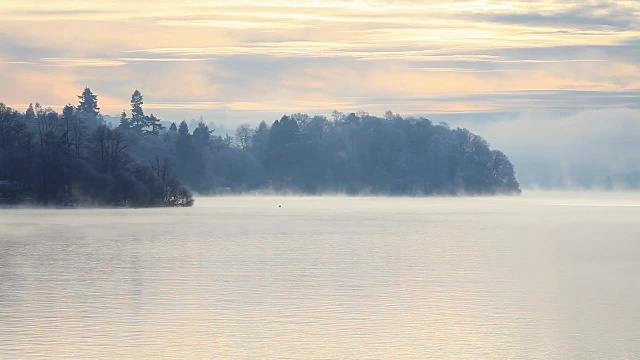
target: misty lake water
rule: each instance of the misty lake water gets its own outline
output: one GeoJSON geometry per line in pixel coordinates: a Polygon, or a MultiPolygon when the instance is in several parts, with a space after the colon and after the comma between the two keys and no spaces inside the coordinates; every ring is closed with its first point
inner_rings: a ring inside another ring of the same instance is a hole
{"type": "Polygon", "coordinates": [[[0,359],[142,358],[245,359],[419,359],[432,358],[565,359],[640,358],[640,194],[526,193],[522,197],[503,198],[226,197],[197,199],[195,208],[184,209],[0,209],[0,359]]]}

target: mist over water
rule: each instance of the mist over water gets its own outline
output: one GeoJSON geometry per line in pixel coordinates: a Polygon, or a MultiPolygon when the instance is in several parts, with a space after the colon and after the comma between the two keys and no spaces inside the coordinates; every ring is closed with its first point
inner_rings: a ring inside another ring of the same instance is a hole
{"type": "Polygon", "coordinates": [[[521,197],[431,198],[313,197],[232,197],[198,198],[193,209],[0,209],[0,358],[131,358],[325,359],[330,358],[386,359],[463,358],[637,358],[640,354],[640,222],[640,194],[634,193],[525,192],[521,197]]]}
{"type": "Polygon", "coordinates": [[[452,125],[467,127],[471,130],[483,135],[491,144],[505,151],[514,163],[519,181],[526,188],[536,187],[550,189],[640,189],[640,154],[637,150],[637,141],[640,137],[640,110],[636,108],[625,108],[587,109],[570,113],[562,113],[541,110],[524,112],[510,116],[498,116],[482,121],[466,119],[451,120],[452,125]]]}

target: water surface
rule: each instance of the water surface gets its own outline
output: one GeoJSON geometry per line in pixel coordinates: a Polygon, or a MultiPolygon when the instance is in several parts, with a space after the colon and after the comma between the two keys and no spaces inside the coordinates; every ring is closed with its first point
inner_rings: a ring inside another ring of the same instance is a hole
{"type": "Polygon", "coordinates": [[[230,197],[197,199],[196,207],[188,209],[0,209],[0,359],[114,358],[277,359],[421,359],[430,358],[565,359],[640,358],[640,196],[636,194],[530,193],[516,198],[374,198],[230,197]]]}

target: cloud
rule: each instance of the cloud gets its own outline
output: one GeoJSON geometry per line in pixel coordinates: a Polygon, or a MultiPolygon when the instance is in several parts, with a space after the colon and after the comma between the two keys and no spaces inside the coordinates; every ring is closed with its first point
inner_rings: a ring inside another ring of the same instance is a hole
{"type": "Polygon", "coordinates": [[[640,7],[631,5],[626,6],[615,2],[606,2],[590,3],[585,2],[563,10],[553,10],[545,12],[485,13],[474,13],[468,17],[475,20],[514,24],[553,27],[563,29],[601,29],[613,28],[621,30],[636,30],[640,29],[640,7]]]}
{"type": "Polygon", "coordinates": [[[110,13],[104,10],[94,9],[61,9],[55,8],[53,9],[31,9],[27,10],[21,9],[16,9],[6,12],[9,16],[18,17],[30,17],[53,18],[61,17],[68,18],[74,18],[81,17],[85,15],[100,15],[107,14],[110,13]]]}
{"type": "Polygon", "coordinates": [[[116,60],[104,59],[93,59],[71,58],[43,58],[42,61],[45,65],[60,66],[64,66],[77,67],[81,66],[86,67],[102,67],[121,66],[126,64],[126,62],[116,60]]]}
{"type": "Polygon", "coordinates": [[[0,86],[0,101],[17,109],[24,111],[30,102],[34,102],[38,101],[47,106],[62,106],[68,102],[75,100],[75,96],[67,94],[76,94],[81,87],[77,77],[73,73],[66,71],[51,72],[46,69],[32,67],[28,64],[18,64],[4,63],[0,62],[0,84],[9,84],[9,86],[0,86]],[[47,92],[42,92],[43,87],[47,89],[47,92]]]}
{"type": "Polygon", "coordinates": [[[39,64],[47,66],[83,67],[107,67],[122,66],[130,64],[152,62],[196,62],[210,60],[209,58],[168,58],[162,57],[158,58],[148,57],[150,58],[139,57],[137,58],[112,58],[114,59],[106,58],[41,58],[39,64]]]}

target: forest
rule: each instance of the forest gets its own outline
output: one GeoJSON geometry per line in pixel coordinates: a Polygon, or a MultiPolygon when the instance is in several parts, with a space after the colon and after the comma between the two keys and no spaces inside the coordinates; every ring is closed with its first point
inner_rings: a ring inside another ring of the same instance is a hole
{"type": "Polygon", "coordinates": [[[178,123],[163,121],[152,114],[145,114],[143,96],[137,89],[132,95],[128,111],[123,111],[117,124],[107,123],[100,112],[97,95],[86,87],[75,105],[67,104],[60,113],[35,103],[23,113],[0,103],[0,202],[51,205],[77,204],[103,206],[145,207],[158,206],[193,206],[193,194],[221,194],[270,191],[309,194],[341,193],[351,195],[405,195],[409,196],[519,194],[520,190],[513,165],[505,154],[494,149],[481,137],[461,128],[450,128],[446,123],[436,124],[425,118],[403,117],[388,111],[380,118],[363,112],[345,114],[334,110],[330,118],[299,113],[283,116],[270,125],[264,121],[255,127],[248,124],[238,125],[234,136],[221,136],[202,121],[192,130],[184,120],[178,123]]]}

